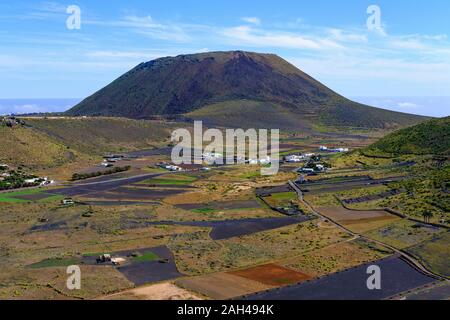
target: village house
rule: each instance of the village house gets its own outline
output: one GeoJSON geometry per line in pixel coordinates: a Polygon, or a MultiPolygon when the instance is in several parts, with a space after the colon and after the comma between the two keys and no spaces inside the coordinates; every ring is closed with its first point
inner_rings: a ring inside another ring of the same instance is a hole
{"type": "Polygon", "coordinates": [[[306,160],[306,157],[303,155],[290,155],[285,157],[285,161],[291,163],[297,163],[302,162],[306,160]]]}
{"type": "Polygon", "coordinates": [[[64,205],[73,205],[75,203],[73,199],[71,198],[66,198],[64,199],[60,202],[64,205]]]}
{"type": "Polygon", "coordinates": [[[320,151],[324,151],[332,153],[339,153],[348,152],[349,150],[349,148],[329,148],[326,146],[320,146],[319,149],[320,151]]]}

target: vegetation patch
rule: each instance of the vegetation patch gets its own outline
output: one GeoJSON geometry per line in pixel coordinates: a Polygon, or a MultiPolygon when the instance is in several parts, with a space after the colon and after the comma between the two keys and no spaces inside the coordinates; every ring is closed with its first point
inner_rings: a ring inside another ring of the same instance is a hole
{"type": "Polygon", "coordinates": [[[281,193],[274,193],[269,196],[265,197],[264,198],[264,199],[269,205],[273,207],[277,207],[289,205],[292,201],[297,201],[298,197],[296,193],[294,192],[283,192],[281,193]]]}
{"type": "Polygon", "coordinates": [[[384,242],[400,249],[404,249],[420,243],[443,231],[443,229],[427,225],[406,220],[401,220],[378,229],[366,233],[366,236],[373,239],[384,242]]]}
{"type": "Polygon", "coordinates": [[[133,257],[133,261],[138,262],[155,261],[160,259],[159,256],[154,253],[149,251],[135,257],[133,257]]]}
{"type": "Polygon", "coordinates": [[[450,266],[448,258],[450,255],[450,232],[443,233],[445,234],[435,236],[432,240],[427,241],[407,250],[410,253],[419,258],[421,262],[425,264],[428,268],[441,275],[446,277],[450,277],[450,266]]]}
{"type": "Polygon", "coordinates": [[[200,209],[195,209],[191,210],[192,212],[204,214],[212,213],[216,211],[216,209],[212,208],[198,208],[200,209]]]}
{"type": "Polygon", "coordinates": [[[30,265],[27,267],[34,269],[46,268],[55,267],[61,267],[73,265],[79,263],[79,260],[75,258],[50,258],[52,259],[47,259],[30,265]]]}
{"type": "Polygon", "coordinates": [[[115,167],[111,169],[109,169],[105,171],[100,171],[88,173],[74,173],[71,180],[74,181],[82,180],[95,177],[113,174],[127,171],[131,169],[131,166],[126,166],[122,167],[115,167]]]}
{"type": "Polygon", "coordinates": [[[149,179],[143,181],[138,184],[162,185],[189,185],[197,180],[198,178],[194,176],[178,174],[172,174],[170,175],[164,175],[157,178],[149,179]]]}
{"type": "MultiPolygon", "coordinates": [[[[30,189],[28,190],[23,190],[14,192],[4,193],[0,193],[0,202],[19,203],[23,203],[33,201],[31,200],[21,199],[17,197],[26,196],[28,196],[37,195],[43,192],[42,191],[41,189],[30,189]]],[[[49,194],[48,196],[43,199],[38,199],[41,201],[45,199],[52,198],[55,196],[49,194]]]]}

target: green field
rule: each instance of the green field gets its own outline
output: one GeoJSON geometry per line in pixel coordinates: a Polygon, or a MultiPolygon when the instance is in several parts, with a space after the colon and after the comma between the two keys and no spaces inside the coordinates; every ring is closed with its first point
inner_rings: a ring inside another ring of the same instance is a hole
{"type": "Polygon", "coordinates": [[[143,255],[139,256],[133,258],[133,261],[138,262],[144,262],[151,261],[155,261],[160,259],[159,256],[158,256],[152,252],[145,252],[143,255]]]}
{"type": "Polygon", "coordinates": [[[75,265],[79,263],[79,260],[75,258],[50,258],[52,259],[47,259],[31,265],[29,265],[30,268],[35,269],[45,268],[54,267],[62,267],[66,266],[75,265]]]}
{"type": "Polygon", "coordinates": [[[273,207],[275,207],[289,205],[291,201],[295,201],[298,200],[298,195],[294,192],[285,192],[281,193],[275,193],[267,197],[264,197],[264,199],[267,203],[273,207]]]}
{"type": "MultiPolygon", "coordinates": [[[[27,200],[15,198],[16,196],[20,196],[38,194],[44,192],[40,189],[28,189],[30,190],[25,190],[12,192],[4,193],[0,193],[0,202],[15,203],[23,203],[32,202],[31,200],[27,200]]],[[[59,200],[64,197],[57,195],[49,195],[47,198],[36,201],[37,202],[48,202],[56,200],[59,200]]]]}

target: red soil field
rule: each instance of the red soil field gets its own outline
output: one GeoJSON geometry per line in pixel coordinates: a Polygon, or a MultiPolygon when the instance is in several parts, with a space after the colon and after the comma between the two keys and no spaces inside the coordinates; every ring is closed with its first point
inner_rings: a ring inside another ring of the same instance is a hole
{"type": "Polygon", "coordinates": [[[230,272],[231,274],[249,279],[273,286],[280,286],[303,282],[312,278],[310,276],[297,271],[292,270],[279,265],[273,264],[267,264],[247,269],[230,272]]]}

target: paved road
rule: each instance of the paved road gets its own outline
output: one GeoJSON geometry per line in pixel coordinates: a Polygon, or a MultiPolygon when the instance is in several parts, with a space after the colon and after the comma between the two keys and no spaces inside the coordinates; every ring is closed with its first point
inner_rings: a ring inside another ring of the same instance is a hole
{"type": "Polygon", "coordinates": [[[349,233],[353,236],[382,246],[389,249],[405,258],[405,260],[413,266],[424,274],[436,279],[440,280],[444,280],[448,281],[448,279],[439,275],[434,273],[421,264],[418,260],[408,253],[398,249],[390,245],[380,241],[375,240],[354,232],[337,222],[330,218],[323,215],[312,207],[304,198],[303,193],[293,181],[288,181],[289,185],[295,190],[298,195],[300,201],[305,205],[315,214],[322,218],[327,220],[334,225],[339,228],[349,233]]]}

